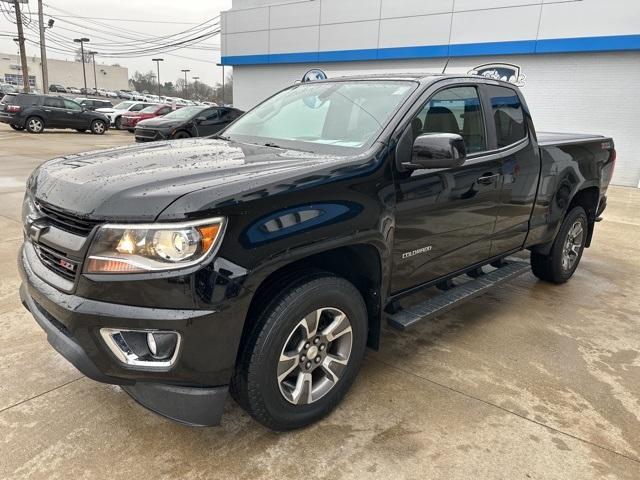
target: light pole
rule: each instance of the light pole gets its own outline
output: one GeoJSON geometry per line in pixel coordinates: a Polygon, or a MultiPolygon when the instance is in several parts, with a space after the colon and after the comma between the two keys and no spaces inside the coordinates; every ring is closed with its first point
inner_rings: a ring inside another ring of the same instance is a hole
{"type": "Polygon", "coordinates": [[[76,43],[80,43],[81,49],[81,56],[83,71],[84,85],[85,93],[87,90],[86,73],[85,69],[84,42],[89,42],[90,40],[89,38],[83,37],[82,38],[74,39],[75,44],[76,43]]]}
{"type": "Polygon", "coordinates": [[[188,86],[187,73],[191,72],[190,71],[189,69],[182,69],[184,70],[180,70],[184,73],[185,86],[184,84],[185,92],[185,98],[186,96],[188,100],[188,86]]]}
{"type": "Polygon", "coordinates": [[[97,79],[96,70],[95,55],[99,53],[95,51],[91,51],[87,53],[92,56],[93,63],[94,81],[94,87],[97,95],[97,79]]]}
{"type": "Polygon", "coordinates": [[[160,62],[164,61],[164,59],[162,58],[155,58],[151,60],[157,63],[157,72],[158,92],[158,97],[162,96],[161,95],[161,91],[160,74],[160,62]]]}
{"type": "Polygon", "coordinates": [[[193,76],[192,79],[194,82],[194,87],[193,94],[194,100],[198,100],[197,93],[197,81],[198,81],[200,77],[198,76],[193,76]]]}

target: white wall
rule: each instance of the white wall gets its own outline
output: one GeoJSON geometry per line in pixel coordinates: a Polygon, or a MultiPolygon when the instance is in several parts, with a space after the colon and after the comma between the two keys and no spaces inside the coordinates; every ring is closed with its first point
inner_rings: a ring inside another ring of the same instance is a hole
{"type": "MultiPolygon", "coordinates": [[[[618,154],[618,158],[613,183],[620,185],[638,186],[640,179],[640,142],[638,138],[637,113],[640,107],[640,52],[618,52],[620,53],[527,55],[502,57],[472,57],[451,59],[447,73],[466,73],[474,67],[489,62],[505,62],[520,65],[526,77],[526,85],[522,88],[532,112],[536,126],[541,131],[602,134],[614,137],[618,154]]],[[[266,97],[292,84],[311,68],[321,68],[331,77],[363,73],[400,72],[441,72],[445,61],[440,59],[422,59],[332,63],[243,66],[234,66],[234,102],[239,108],[248,109],[266,97]]]]}
{"type": "MultiPolygon", "coordinates": [[[[640,34],[640,1],[636,0],[379,0],[310,0],[294,2],[255,0],[234,0],[232,10],[222,13],[223,46],[222,57],[290,53],[359,50],[375,50],[388,48],[433,45],[459,45],[487,42],[533,41],[549,39],[640,34]]],[[[534,44],[521,47],[535,49],[534,44]]]]}

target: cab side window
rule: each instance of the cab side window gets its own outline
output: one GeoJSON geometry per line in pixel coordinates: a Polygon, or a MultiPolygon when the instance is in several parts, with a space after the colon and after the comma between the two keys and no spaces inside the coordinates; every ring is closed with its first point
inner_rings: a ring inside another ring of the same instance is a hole
{"type": "Polygon", "coordinates": [[[442,90],[434,95],[424,106],[412,122],[413,138],[415,139],[418,135],[430,133],[448,133],[460,135],[464,139],[468,154],[478,153],[487,149],[485,128],[479,95],[475,87],[453,87],[442,90]]]}
{"type": "Polygon", "coordinates": [[[524,139],[527,135],[523,110],[520,100],[516,92],[512,89],[506,87],[488,86],[492,108],[492,114],[496,128],[497,144],[498,148],[506,147],[524,139]]]}
{"type": "Polygon", "coordinates": [[[133,106],[132,106],[129,111],[134,112],[136,112],[146,108],[147,105],[143,104],[137,104],[133,106]]]}

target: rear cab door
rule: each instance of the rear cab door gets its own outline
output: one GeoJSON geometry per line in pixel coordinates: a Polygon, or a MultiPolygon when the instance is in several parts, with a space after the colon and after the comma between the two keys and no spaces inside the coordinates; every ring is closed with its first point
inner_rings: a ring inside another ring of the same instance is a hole
{"type": "Polygon", "coordinates": [[[491,82],[483,85],[481,89],[493,151],[499,164],[499,170],[501,181],[499,203],[495,229],[491,241],[490,258],[522,248],[528,233],[530,218],[535,201],[540,173],[540,155],[530,114],[521,93],[514,87],[504,83],[491,82]]]}

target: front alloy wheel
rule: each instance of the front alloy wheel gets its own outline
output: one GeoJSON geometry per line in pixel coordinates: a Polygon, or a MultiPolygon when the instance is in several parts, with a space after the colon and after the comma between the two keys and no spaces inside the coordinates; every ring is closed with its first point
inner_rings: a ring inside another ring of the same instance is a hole
{"type": "Polygon", "coordinates": [[[260,293],[261,304],[254,310],[256,316],[247,320],[252,322],[251,330],[243,337],[237,366],[231,385],[231,393],[241,406],[255,419],[267,427],[277,430],[289,430],[311,424],[331,412],[346,394],[354,380],[364,356],[367,341],[368,319],[366,306],[359,290],[347,280],[330,273],[308,269],[307,271],[290,273],[273,282],[260,293]]]}
{"type": "Polygon", "coordinates": [[[315,310],[300,321],[290,334],[282,350],[278,367],[278,383],[281,394],[289,402],[296,405],[310,404],[320,399],[337,384],[350,357],[352,348],[352,329],[347,314],[336,308],[326,307],[315,310]]]}

